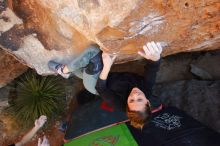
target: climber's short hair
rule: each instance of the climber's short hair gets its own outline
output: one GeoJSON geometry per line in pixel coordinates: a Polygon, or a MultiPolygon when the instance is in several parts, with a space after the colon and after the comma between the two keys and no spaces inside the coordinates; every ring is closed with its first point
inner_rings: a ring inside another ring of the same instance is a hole
{"type": "Polygon", "coordinates": [[[133,111],[129,109],[128,104],[126,107],[126,111],[127,115],[130,120],[130,124],[134,127],[140,129],[142,129],[145,123],[146,124],[148,122],[149,122],[151,115],[151,107],[149,102],[147,105],[146,103],[145,110],[143,111],[133,111]]]}

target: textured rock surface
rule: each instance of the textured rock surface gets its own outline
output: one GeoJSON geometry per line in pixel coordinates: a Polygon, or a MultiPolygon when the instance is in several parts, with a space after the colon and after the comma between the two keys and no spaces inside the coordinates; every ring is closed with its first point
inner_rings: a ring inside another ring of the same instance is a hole
{"type": "Polygon", "coordinates": [[[209,73],[202,69],[192,64],[190,65],[191,69],[191,72],[196,76],[204,80],[212,80],[213,78],[209,73]]]}
{"type": "Polygon", "coordinates": [[[180,52],[188,52],[192,51],[216,49],[220,47],[220,4],[219,0],[190,1],[154,0],[122,0],[118,1],[112,0],[64,0],[60,1],[48,0],[18,0],[14,1],[10,0],[2,0],[0,13],[0,44],[5,50],[14,54],[29,66],[36,69],[39,74],[47,74],[51,73],[47,67],[48,60],[53,59],[66,63],[73,58],[90,44],[95,43],[99,44],[103,50],[119,54],[117,62],[121,62],[138,59],[140,58],[135,53],[148,41],[160,41],[166,48],[163,52],[163,56],[174,54],[180,52]],[[18,15],[16,17],[9,8],[10,8],[18,15]]]}
{"type": "MultiPolygon", "coordinates": [[[[13,80],[13,79],[17,77],[27,70],[28,67],[22,64],[12,56],[10,55],[0,48],[0,71],[1,69],[0,76],[0,88],[2,87],[13,80]]],[[[2,94],[1,91],[0,93],[2,94]]]]}
{"type": "MultiPolygon", "coordinates": [[[[49,25],[43,29],[50,31],[51,28],[51,33],[46,31],[43,33],[50,35],[53,33],[53,37],[55,37],[55,41],[51,36],[44,36],[40,34],[40,31],[37,31],[39,26],[43,25],[36,26],[36,28],[29,28],[25,26],[19,18],[12,13],[11,9],[7,8],[7,9],[0,14],[8,19],[5,22],[4,19],[1,19],[5,27],[0,27],[0,32],[5,32],[0,35],[0,44],[4,50],[9,52],[15,55],[21,62],[25,62],[28,66],[35,69],[40,74],[47,74],[51,73],[47,67],[48,60],[54,59],[60,62],[67,63],[70,59],[74,58],[77,52],[72,49],[72,43],[75,42],[70,40],[66,43],[65,39],[60,36],[56,34],[56,30],[53,28],[53,24],[49,25]],[[49,46],[50,50],[45,48],[49,46]],[[39,40],[43,40],[42,42],[39,40]]],[[[85,48],[89,41],[87,40],[83,43],[83,35],[78,44],[80,45],[73,44],[78,48],[85,48]],[[83,47],[78,47],[81,45],[83,47]]],[[[75,33],[76,37],[80,37],[80,33],[75,33]]],[[[47,23],[42,20],[41,23],[47,23]]]]}

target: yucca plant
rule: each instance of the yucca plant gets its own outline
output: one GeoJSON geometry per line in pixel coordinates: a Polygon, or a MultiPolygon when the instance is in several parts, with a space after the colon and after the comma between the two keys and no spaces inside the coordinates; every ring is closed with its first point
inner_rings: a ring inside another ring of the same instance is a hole
{"type": "Polygon", "coordinates": [[[57,77],[45,76],[45,77],[37,75],[37,74],[33,72],[29,72],[22,76],[20,81],[18,81],[17,92],[17,97],[12,100],[8,110],[12,112],[17,120],[24,124],[24,122],[27,127],[33,124],[34,120],[38,118],[41,115],[45,115],[50,119],[54,119],[64,108],[65,95],[63,86],[60,82],[60,81],[57,77]]]}

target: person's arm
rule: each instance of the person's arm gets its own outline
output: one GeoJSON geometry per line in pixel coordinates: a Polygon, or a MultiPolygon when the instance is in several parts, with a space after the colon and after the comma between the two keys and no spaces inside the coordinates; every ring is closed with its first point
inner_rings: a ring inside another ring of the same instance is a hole
{"type": "Polygon", "coordinates": [[[145,91],[144,91],[148,99],[149,98],[150,98],[152,94],[152,89],[155,83],[156,78],[156,74],[159,69],[160,61],[160,55],[162,51],[162,47],[161,47],[160,43],[150,42],[143,46],[143,51],[138,52],[140,55],[146,59],[146,62],[144,74],[144,85],[145,91]]]}
{"type": "Polygon", "coordinates": [[[113,63],[116,58],[116,55],[111,56],[110,54],[103,52],[102,54],[103,68],[100,74],[99,78],[102,80],[106,80],[110,71],[111,67],[113,63]]]}
{"type": "Polygon", "coordinates": [[[116,55],[112,56],[111,55],[104,52],[103,52],[102,56],[103,64],[103,68],[101,72],[98,81],[97,79],[96,89],[99,94],[103,100],[107,102],[112,104],[113,107],[118,106],[118,104],[120,104],[118,100],[115,100],[116,95],[111,91],[107,88],[107,81],[108,75],[110,71],[112,65],[116,57],[116,55]]]}
{"type": "Polygon", "coordinates": [[[38,140],[38,146],[50,146],[48,139],[47,140],[46,136],[44,136],[42,141],[40,137],[38,140]]]}
{"type": "Polygon", "coordinates": [[[32,138],[37,132],[44,124],[46,122],[47,118],[47,117],[43,115],[41,116],[36,120],[35,121],[35,125],[28,133],[23,136],[22,140],[15,144],[15,146],[21,146],[25,144],[32,139],[32,138]]]}
{"type": "Polygon", "coordinates": [[[108,89],[106,83],[107,85],[107,80],[103,80],[99,78],[97,81],[96,88],[97,91],[103,100],[109,103],[113,103],[115,102],[114,100],[116,96],[113,92],[108,89]]]}

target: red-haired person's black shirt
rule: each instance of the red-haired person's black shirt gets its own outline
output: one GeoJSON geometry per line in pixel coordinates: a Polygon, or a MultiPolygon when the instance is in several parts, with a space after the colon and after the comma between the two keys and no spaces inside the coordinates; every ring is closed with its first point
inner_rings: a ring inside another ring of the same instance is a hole
{"type": "Polygon", "coordinates": [[[161,103],[159,99],[157,97],[153,96],[152,95],[152,90],[154,83],[155,85],[156,75],[157,71],[159,70],[160,60],[156,62],[148,60],[147,59],[144,69],[145,69],[144,74],[144,76],[141,76],[134,73],[124,72],[110,72],[108,77],[105,81],[99,78],[96,85],[96,89],[99,94],[103,100],[113,107],[114,110],[121,110],[125,111],[126,107],[127,99],[132,89],[135,87],[139,88],[143,92],[150,102],[153,110],[158,108],[161,107],[161,103]]]}

